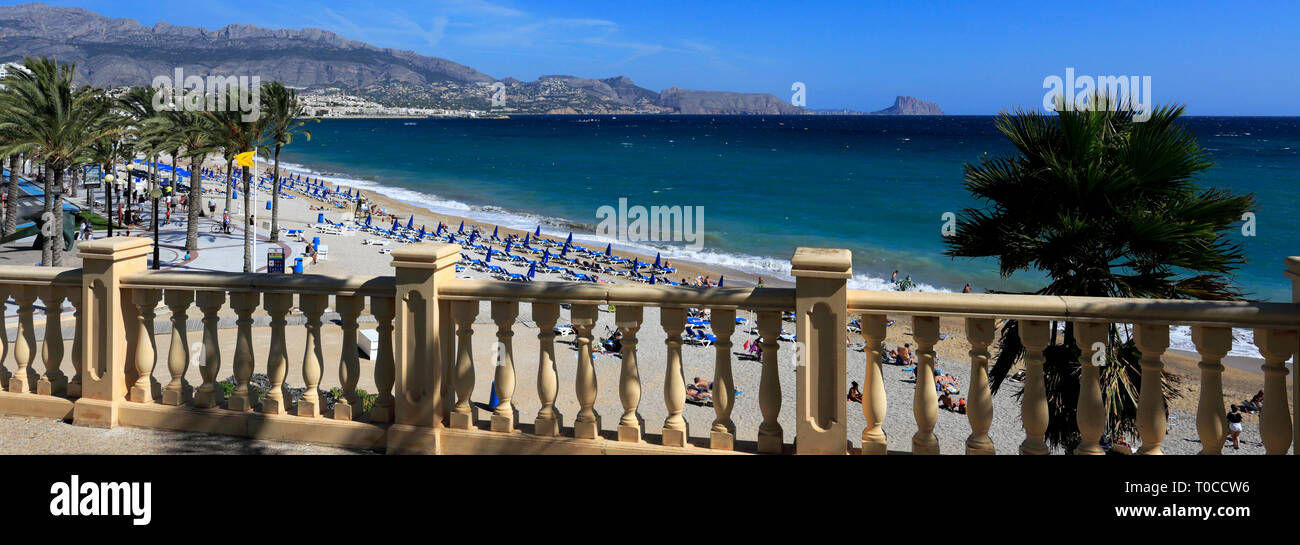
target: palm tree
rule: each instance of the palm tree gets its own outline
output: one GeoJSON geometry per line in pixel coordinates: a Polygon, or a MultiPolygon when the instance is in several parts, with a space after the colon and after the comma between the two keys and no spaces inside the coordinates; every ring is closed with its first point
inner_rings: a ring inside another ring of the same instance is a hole
{"type": "Polygon", "coordinates": [[[20,159],[18,154],[13,154],[8,157],[9,161],[9,169],[7,195],[5,206],[5,215],[3,227],[3,233],[7,235],[15,231],[17,225],[18,171],[20,159]]]}
{"type": "Polygon", "coordinates": [[[262,84],[261,97],[268,117],[266,121],[268,136],[273,147],[274,166],[273,170],[272,193],[271,241],[278,241],[278,198],[280,191],[279,158],[282,147],[292,143],[296,135],[301,135],[310,141],[312,135],[309,129],[301,128],[309,121],[319,122],[319,118],[311,119],[304,119],[306,113],[294,90],[286,87],[282,83],[274,81],[262,84]]]}
{"type": "Polygon", "coordinates": [[[0,111],[6,112],[0,118],[0,133],[12,136],[14,140],[0,147],[0,156],[39,151],[50,175],[46,177],[45,188],[44,218],[47,225],[42,245],[42,262],[54,266],[62,265],[63,234],[62,199],[60,193],[64,172],[68,167],[82,160],[91,143],[117,131],[107,121],[109,116],[105,101],[98,99],[99,91],[86,86],[73,87],[75,66],[70,64],[59,65],[53,58],[28,58],[24,60],[24,70],[10,70],[3,80],[4,90],[0,92],[0,111]]]}
{"type": "MultiPolygon", "coordinates": [[[[265,142],[264,134],[266,115],[262,112],[255,116],[238,111],[226,111],[208,111],[203,113],[215,124],[214,134],[215,142],[225,149],[226,156],[231,159],[235,155],[251,151],[256,152],[264,148],[265,142]]],[[[254,272],[251,246],[254,226],[249,225],[251,216],[250,190],[253,183],[249,167],[243,165],[242,169],[244,208],[244,273],[254,272]]],[[[227,104],[244,104],[240,100],[240,93],[244,92],[235,87],[227,87],[227,104]]]]}
{"type": "MultiPolygon", "coordinates": [[[[1122,101],[1101,97],[1093,111],[1060,111],[1054,116],[1030,112],[1002,113],[996,126],[1018,150],[1014,155],[987,159],[965,166],[965,188],[987,205],[962,211],[955,235],[945,239],[946,255],[957,257],[996,257],[1004,279],[1019,271],[1037,271],[1046,275],[1048,283],[1032,293],[1043,295],[1225,300],[1242,298],[1230,273],[1245,261],[1242,248],[1229,238],[1237,221],[1254,206],[1252,195],[1235,195],[1221,188],[1200,188],[1195,178],[1213,165],[1194,137],[1176,123],[1183,107],[1157,107],[1148,121],[1138,123],[1122,101]]],[[[1058,343],[1055,325],[1044,365],[1049,411],[1048,443],[1072,452],[1081,439],[1076,424],[1080,349],[1075,339],[1073,324],[1066,322],[1062,342],[1058,343]]],[[[1141,356],[1130,336],[1111,324],[1105,354],[1108,363],[1100,369],[1102,395],[1108,410],[1107,432],[1111,436],[1134,433],[1141,373],[1138,361],[1141,356]]],[[[1023,352],[1016,320],[1007,320],[1001,330],[998,356],[989,375],[994,393],[1023,352]]],[[[1166,400],[1179,395],[1175,376],[1166,374],[1162,387],[1166,400]]]]}
{"type": "Polygon", "coordinates": [[[200,169],[207,155],[220,150],[220,136],[217,131],[217,127],[211,118],[199,112],[177,111],[163,111],[153,122],[160,134],[165,134],[162,145],[177,150],[190,160],[190,188],[187,226],[186,247],[187,252],[196,252],[198,248],[198,218],[202,205],[202,177],[200,169]]]}

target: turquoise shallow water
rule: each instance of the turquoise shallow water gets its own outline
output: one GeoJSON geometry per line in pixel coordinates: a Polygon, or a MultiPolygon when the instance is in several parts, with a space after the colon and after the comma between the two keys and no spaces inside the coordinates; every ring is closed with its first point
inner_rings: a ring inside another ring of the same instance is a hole
{"type": "MultiPolygon", "coordinates": [[[[435,209],[529,229],[540,223],[560,235],[574,228],[578,239],[604,245],[591,232],[598,220],[597,209],[626,197],[630,205],[704,206],[705,245],[700,252],[678,246],[661,248],[667,254],[781,277],[796,246],[843,247],[853,251],[856,287],[880,287],[895,268],[931,289],[957,290],[967,281],[977,289],[1034,290],[1042,279],[1030,273],[1001,280],[992,262],[942,257],[941,215],[976,204],[962,188],[962,166],[984,155],[1011,152],[989,116],[903,117],[839,116],[527,116],[502,120],[330,120],[310,125],[312,141],[298,140],[283,152],[283,159],[342,184],[374,189],[435,209]]],[[[1289,300],[1290,287],[1282,273],[1284,256],[1300,254],[1300,118],[1200,118],[1185,119],[1217,164],[1202,182],[1255,193],[1259,201],[1258,236],[1242,239],[1250,261],[1238,274],[1239,284],[1261,299],[1289,300]]]]}

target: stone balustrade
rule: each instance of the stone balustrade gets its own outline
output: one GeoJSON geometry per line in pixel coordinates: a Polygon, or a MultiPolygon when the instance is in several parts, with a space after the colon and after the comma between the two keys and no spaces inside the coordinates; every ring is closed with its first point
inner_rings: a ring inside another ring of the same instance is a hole
{"type": "MultiPolygon", "coordinates": [[[[1143,454],[1160,454],[1166,416],[1159,380],[1171,325],[1190,325],[1201,360],[1197,429],[1207,454],[1218,454],[1225,427],[1221,362],[1231,347],[1231,327],[1252,328],[1261,354],[1266,403],[1259,426],[1267,453],[1285,453],[1300,432],[1286,402],[1286,362],[1300,348],[1300,257],[1287,260],[1296,300],[1288,304],[862,291],[846,288],[852,268],[847,250],[799,249],[791,261],[796,288],[722,288],[455,279],[458,245],[416,244],[393,251],[393,276],[366,277],[146,271],[150,240],[119,237],[79,244],[83,269],[0,266],[0,294],[17,304],[16,334],[11,349],[7,329],[0,327],[1,362],[0,413],[60,418],[91,427],[139,426],[417,453],[759,453],[884,454],[892,450],[939,454],[937,401],[933,383],[940,318],[962,318],[970,348],[967,454],[987,454],[1015,450],[990,440],[993,406],[987,375],[998,320],[1017,319],[1023,344],[1026,376],[1020,416],[1025,433],[1018,452],[1045,455],[1048,413],[1043,366],[1053,323],[1070,322],[1081,347],[1107,342],[1109,324],[1131,324],[1142,355],[1138,419],[1143,454]],[[918,384],[911,398],[915,431],[910,442],[885,437],[886,403],[881,363],[888,316],[910,318],[916,345],[918,384]],[[686,397],[682,341],[688,307],[712,310],[713,419],[707,430],[691,430],[683,414],[686,397]],[[732,337],[739,311],[752,312],[761,347],[757,426],[737,429],[732,337]],[[611,305],[622,342],[616,384],[599,384],[593,344],[599,308],[611,305]],[[866,341],[860,449],[848,438],[847,345],[855,337],[866,341]],[[373,366],[374,399],[362,398],[357,387],[362,374],[356,343],[360,320],[374,320],[379,339],[373,366]],[[575,331],[573,383],[560,384],[554,332],[565,305],[575,331]],[[535,362],[537,412],[530,427],[520,425],[521,399],[516,373],[535,362]],[[642,390],[646,377],[663,385],[661,434],[648,440],[641,409],[660,400],[642,390]],[[665,333],[665,361],[638,359],[638,337],[660,329],[665,333]],[[517,324],[527,321],[537,327],[537,353],[515,353],[517,324]],[[795,362],[795,407],[783,406],[781,358],[795,362]],[[335,365],[342,395],[329,407],[316,389],[335,365]],[[485,415],[471,398],[477,385],[491,382],[498,403],[485,415]],[[476,355],[473,343],[479,318],[489,321],[493,352],[476,355]],[[794,312],[796,343],[783,347],[778,343],[783,312],[794,312]],[[622,410],[606,435],[598,404],[616,399],[622,410]],[[44,306],[41,371],[34,368],[37,349],[36,310],[44,306]],[[322,345],[339,334],[342,346],[340,361],[326,361],[322,345]],[[269,316],[269,343],[254,343],[254,320],[269,316]],[[289,377],[290,354],[301,349],[301,377],[289,377]],[[234,343],[222,343],[221,324],[233,315],[234,343]],[[197,331],[188,331],[187,316],[192,307],[203,317],[197,331]],[[71,323],[75,332],[67,359],[62,325],[71,323]],[[568,421],[556,406],[574,399],[578,408],[568,421]],[[303,335],[288,335],[290,316],[301,316],[303,335]],[[491,375],[476,374],[475,358],[493,363],[491,375]],[[260,370],[270,387],[259,393],[250,382],[260,370]],[[163,371],[157,368],[159,339],[168,340],[163,371]],[[658,309],[659,324],[644,324],[646,307],[658,309]],[[793,431],[780,426],[782,413],[795,415],[793,431]],[[223,366],[233,377],[233,388],[222,388],[223,366]],[[188,381],[191,365],[199,365],[199,385],[188,381]],[[292,384],[307,387],[295,402],[289,391],[292,384]],[[736,439],[741,432],[758,439],[743,446],[736,439]],[[157,335],[155,325],[170,321],[170,332],[157,335]],[[848,333],[846,325],[857,318],[861,332],[848,333]],[[302,337],[302,346],[289,346],[289,337],[302,337]]],[[[1081,454],[1098,454],[1106,416],[1096,368],[1082,361],[1077,415],[1081,454]]]]}

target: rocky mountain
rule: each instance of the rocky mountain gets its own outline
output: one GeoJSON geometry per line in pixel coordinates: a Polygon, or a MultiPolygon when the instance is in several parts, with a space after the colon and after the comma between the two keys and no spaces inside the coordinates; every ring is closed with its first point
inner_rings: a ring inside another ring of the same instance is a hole
{"type": "Polygon", "coordinates": [[[898,96],[892,106],[887,108],[870,113],[870,115],[945,115],[936,103],[923,101],[911,96],[898,96]]]}
{"type": "MultiPolygon", "coordinates": [[[[498,80],[506,86],[507,106],[502,113],[571,113],[796,114],[811,113],[769,94],[690,90],[673,87],[659,93],[639,86],[626,76],[598,79],[549,74],[529,83],[508,77],[500,80],[453,61],[396,49],[380,48],[319,29],[268,29],[235,23],[216,30],[159,23],[147,27],[130,18],[109,18],[88,10],[31,3],[0,7],[0,62],[21,61],[24,56],[48,56],[76,64],[78,81],[102,88],[150,84],[156,76],[171,76],[178,67],[187,75],[258,75],[263,81],[278,80],[290,86],[308,89],[341,89],[389,107],[493,109],[491,86],[498,80]]],[[[937,105],[901,96],[894,106],[875,114],[942,114],[937,105]]]]}

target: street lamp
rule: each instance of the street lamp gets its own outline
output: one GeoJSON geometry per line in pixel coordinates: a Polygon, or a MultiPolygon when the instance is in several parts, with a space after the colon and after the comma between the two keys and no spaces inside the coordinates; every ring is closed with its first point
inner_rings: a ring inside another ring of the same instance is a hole
{"type": "Polygon", "coordinates": [[[110,173],[104,176],[105,211],[105,215],[107,220],[107,237],[113,237],[113,232],[112,196],[114,188],[114,183],[116,179],[114,175],[110,173]]]}
{"type": "Polygon", "coordinates": [[[159,222],[158,219],[159,209],[159,200],[163,192],[156,187],[150,191],[150,195],[153,201],[153,218],[152,218],[154,234],[154,247],[153,270],[160,270],[159,222]]]}

